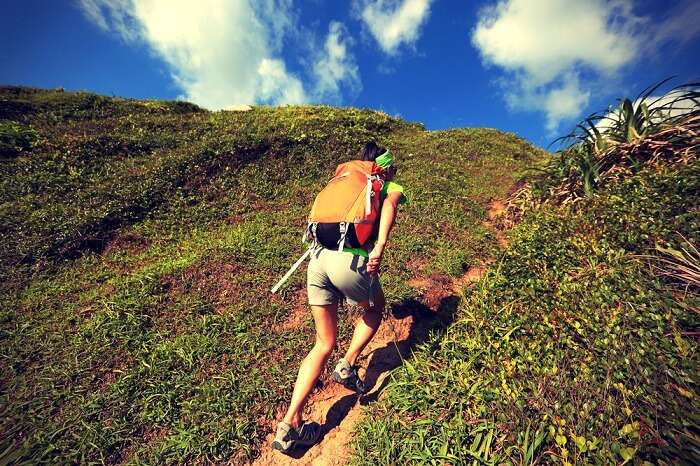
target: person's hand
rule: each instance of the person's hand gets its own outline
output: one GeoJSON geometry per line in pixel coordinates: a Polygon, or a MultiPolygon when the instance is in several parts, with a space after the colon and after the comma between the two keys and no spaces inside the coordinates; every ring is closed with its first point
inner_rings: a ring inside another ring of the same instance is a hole
{"type": "Polygon", "coordinates": [[[372,250],[369,254],[369,258],[367,266],[367,272],[371,274],[375,274],[379,273],[382,258],[384,249],[384,245],[376,244],[372,250]]]}

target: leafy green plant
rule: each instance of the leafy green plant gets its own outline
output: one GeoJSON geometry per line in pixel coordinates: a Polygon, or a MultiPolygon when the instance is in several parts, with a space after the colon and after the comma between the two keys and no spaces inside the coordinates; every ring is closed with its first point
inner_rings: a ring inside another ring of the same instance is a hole
{"type": "Polygon", "coordinates": [[[31,149],[36,144],[39,139],[39,133],[32,127],[14,121],[6,120],[0,120],[0,157],[13,157],[31,149]]]}
{"type": "Polygon", "coordinates": [[[605,138],[615,143],[631,143],[663,129],[678,122],[688,114],[697,113],[697,109],[693,110],[691,107],[700,105],[699,101],[698,84],[693,83],[677,87],[658,97],[651,97],[657,90],[672,78],[668,78],[650,87],[644,91],[633,101],[629,99],[622,99],[617,109],[609,112],[601,121],[607,120],[608,126],[603,133],[605,138]]]}
{"type": "Polygon", "coordinates": [[[571,133],[557,139],[554,143],[561,143],[566,145],[544,170],[534,188],[542,193],[542,197],[563,202],[572,201],[583,196],[590,197],[596,189],[604,184],[640,169],[643,164],[697,155],[700,138],[700,84],[692,83],[679,86],[658,97],[651,96],[669,80],[667,79],[645,89],[636,99],[621,99],[617,108],[611,108],[602,113],[594,113],[579,123],[571,133]]]}

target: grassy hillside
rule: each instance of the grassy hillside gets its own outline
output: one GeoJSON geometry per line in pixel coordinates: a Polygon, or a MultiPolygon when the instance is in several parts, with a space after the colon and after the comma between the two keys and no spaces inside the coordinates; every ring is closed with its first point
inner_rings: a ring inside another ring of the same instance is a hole
{"type": "MultiPolygon", "coordinates": [[[[325,107],[256,108],[248,112],[206,112],[188,103],[126,100],[92,94],[0,87],[0,310],[0,437],[13,461],[99,463],[240,461],[255,457],[271,423],[289,397],[298,362],[312,340],[313,328],[308,317],[299,325],[288,324],[296,309],[303,308],[303,273],[297,273],[280,296],[270,296],[268,289],[302,251],[300,236],[311,201],[338,163],[350,159],[369,138],[392,148],[398,159],[398,180],[409,190],[411,202],[402,208],[387,256],[383,279],[388,298],[395,305],[424,298],[406,282],[421,276],[442,280],[498,255],[498,241],[483,223],[490,198],[504,197],[526,168],[545,155],[515,136],[486,128],[430,132],[421,127],[374,111],[325,107]]],[[[348,338],[348,319],[342,319],[341,338],[348,338]]],[[[421,316],[441,324],[439,317],[421,316]]]]}
{"type": "Polygon", "coordinates": [[[700,117],[698,108],[686,118],[654,117],[653,109],[623,101],[620,123],[603,136],[595,130],[595,118],[578,127],[584,131],[576,144],[558,154],[535,185],[514,198],[512,214],[523,214],[523,221],[512,231],[510,246],[479,283],[464,294],[454,322],[444,334],[435,335],[417,349],[412,360],[395,372],[382,400],[372,407],[357,431],[355,464],[646,464],[700,464],[700,409],[698,340],[700,319],[700,255],[695,249],[700,242],[700,117]]]}

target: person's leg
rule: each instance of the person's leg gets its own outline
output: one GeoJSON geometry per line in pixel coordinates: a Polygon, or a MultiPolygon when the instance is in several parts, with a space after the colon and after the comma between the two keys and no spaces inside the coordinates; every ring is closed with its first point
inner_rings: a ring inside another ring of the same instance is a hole
{"type": "Polygon", "coordinates": [[[318,379],[326,362],[335,348],[337,335],[337,317],[338,303],[330,305],[318,306],[310,306],[315,323],[316,331],[316,340],[315,345],[301,364],[289,408],[283,421],[295,428],[299,428],[302,418],[302,413],[307,399],[318,379]]]}
{"type": "Polygon", "coordinates": [[[344,358],[353,367],[357,359],[366,346],[372,339],[379,327],[381,322],[385,305],[385,299],[381,288],[374,300],[374,306],[370,306],[368,301],[360,303],[364,310],[363,314],[356,322],[352,339],[344,358]]]}

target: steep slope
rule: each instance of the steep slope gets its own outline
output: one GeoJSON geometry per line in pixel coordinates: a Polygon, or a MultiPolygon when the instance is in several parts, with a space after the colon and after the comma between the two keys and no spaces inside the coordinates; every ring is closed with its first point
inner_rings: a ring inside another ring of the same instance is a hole
{"type": "Polygon", "coordinates": [[[625,143],[613,145],[601,155],[615,161],[605,185],[597,178],[598,190],[563,204],[551,201],[551,192],[560,197],[576,188],[568,183],[582,172],[553,172],[552,178],[565,179],[525,212],[523,221],[512,232],[508,249],[475,287],[465,294],[450,328],[442,335],[427,339],[404,369],[396,371],[380,402],[373,406],[358,428],[353,464],[628,464],[700,464],[700,420],[698,331],[700,326],[700,298],[698,286],[698,257],[683,264],[687,273],[695,272],[695,282],[681,282],[662,251],[673,251],[676,262],[700,243],[700,205],[699,118],[691,115],[686,121],[625,143]]]}
{"type": "MultiPolygon", "coordinates": [[[[526,168],[545,154],[514,136],[485,128],[435,132],[374,111],[325,107],[256,108],[248,112],[207,112],[185,103],[113,99],[90,94],[15,88],[0,89],[0,135],[4,144],[0,190],[3,242],[0,248],[1,366],[2,433],[15,457],[36,461],[95,462],[240,462],[254,459],[289,397],[298,362],[312,341],[313,328],[305,309],[303,273],[297,273],[280,295],[270,296],[268,289],[302,251],[299,238],[310,203],[337,163],[352,158],[363,143],[371,139],[391,147],[399,162],[398,181],[407,187],[412,201],[401,210],[382,279],[392,308],[392,320],[416,321],[402,347],[405,352],[427,337],[428,329],[441,330],[452,320],[457,300],[451,282],[497,255],[500,243],[485,221],[490,200],[504,197],[526,168]]],[[[351,328],[351,319],[343,317],[339,336],[346,342],[351,328]]]]}

